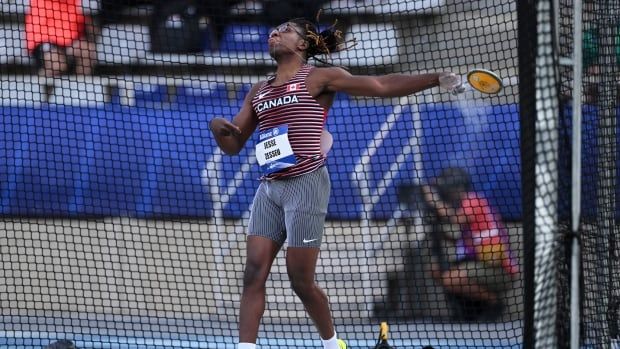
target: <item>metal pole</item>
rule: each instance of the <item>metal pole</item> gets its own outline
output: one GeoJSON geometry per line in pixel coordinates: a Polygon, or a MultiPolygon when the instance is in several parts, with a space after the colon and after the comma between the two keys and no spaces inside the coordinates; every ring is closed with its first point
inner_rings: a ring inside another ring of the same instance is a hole
{"type": "Polygon", "coordinates": [[[559,101],[557,91],[556,60],[554,54],[553,37],[552,6],[551,1],[537,1],[537,27],[536,88],[536,113],[535,130],[536,134],[535,197],[535,270],[534,281],[535,289],[534,302],[535,348],[558,348],[558,341],[556,328],[557,320],[557,290],[552,280],[557,276],[557,268],[556,263],[557,247],[555,243],[558,225],[558,190],[559,186],[558,163],[559,146],[558,141],[559,119],[559,101]]]}
{"type": "Polygon", "coordinates": [[[583,27],[582,14],[583,8],[581,0],[574,0],[574,14],[573,69],[572,137],[572,173],[571,212],[572,250],[571,263],[570,328],[570,345],[571,349],[578,349],[580,341],[580,260],[579,227],[581,211],[581,178],[582,114],[582,75],[583,71],[582,62],[582,41],[583,27]]]}
{"type": "Polygon", "coordinates": [[[518,51],[519,57],[519,82],[520,140],[521,138],[520,152],[522,161],[521,176],[523,216],[523,244],[524,248],[523,271],[524,290],[523,297],[524,308],[523,321],[523,349],[535,349],[535,341],[535,252],[536,247],[535,234],[535,208],[536,170],[535,125],[537,112],[536,107],[536,74],[537,38],[538,28],[536,21],[538,9],[534,0],[517,1],[519,47],[518,51]]]}

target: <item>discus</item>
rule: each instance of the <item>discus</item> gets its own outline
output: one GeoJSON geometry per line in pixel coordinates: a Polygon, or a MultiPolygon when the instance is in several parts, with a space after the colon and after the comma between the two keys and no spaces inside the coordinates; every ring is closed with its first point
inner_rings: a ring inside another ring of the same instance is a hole
{"type": "Polygon", "coordinates": [[[467,80],[470,86],[475,89],[483,93],[490,94],[496,94],[502,89],[503,85],[501,79],[494,73],[488,70],[482,69],[474,69],[467,74],[467,80]]]}

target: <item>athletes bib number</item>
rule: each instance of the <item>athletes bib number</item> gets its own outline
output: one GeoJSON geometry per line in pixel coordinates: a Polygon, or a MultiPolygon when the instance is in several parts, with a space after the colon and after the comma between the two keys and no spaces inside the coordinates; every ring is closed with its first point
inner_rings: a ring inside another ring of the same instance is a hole
{"type": "Polygon", "coordinates": [[[296,164],[296,159],[288,138],[288,126],[284,125],[264,131],[259,134],[259,141],[256,146],[256,157],[262,171],[266,175],[290,167],[296,164]]]}

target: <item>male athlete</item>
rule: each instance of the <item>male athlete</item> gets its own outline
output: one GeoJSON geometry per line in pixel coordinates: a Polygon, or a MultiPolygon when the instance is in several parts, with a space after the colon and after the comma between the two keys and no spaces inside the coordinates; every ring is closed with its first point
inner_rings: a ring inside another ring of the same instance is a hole
{"type": "Polygon", "coordinates": [[[286,263],[291,285],[316,326],[325,349],[346,349],[346,343],[337,337],[326,295],[315,282],[315,269],[321,243],[331,184],[328,171],[325,165],[327,153],[331,145],[331,136],[324,130],[325,120],[337,91],[359,96],[392,97],[404,96],[437,86],[452,90],[460,86],[460,79],[452,73],[437,73],[414,75],[355,76],[338,67],[314,67],[306,63],[309,58],[338,51],[343,45],[341,33],[331,28],[319,33],[313,23],[304,19],[293,19],[277,27],[269,34],[268,45],[270,54],[277,63],[276,75],[254,85],[249,92],[238,114],[231,121],[217,117],[210,122],[210,127],[219,146],[226,154],[238,154],[257,127],[260,133],[255,153],[263,174],[253,202],[248,230],[247,255],[240,308],[239,349],[255,349],[261,317],[265,308],[265,285],[273,261],[284,242],[288,240],[286,263]]]}

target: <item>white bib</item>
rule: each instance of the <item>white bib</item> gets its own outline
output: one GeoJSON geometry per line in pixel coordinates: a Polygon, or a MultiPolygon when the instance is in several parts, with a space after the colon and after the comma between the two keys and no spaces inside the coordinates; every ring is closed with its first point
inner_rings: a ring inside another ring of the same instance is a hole
{"type": "Polygon", "coordinates": [[[259,141],[256,145],[256,156],[258,163],[261,167],[262,172],[266,175],[292,166],[296,164],[296,159],[288,138],[288,125],[284,125],[263,131],[259,134],[259,141]]]}

